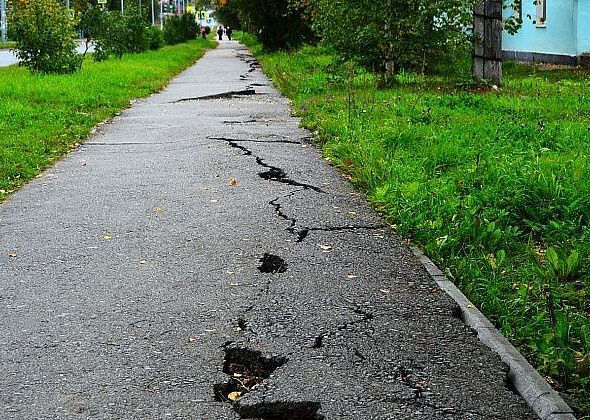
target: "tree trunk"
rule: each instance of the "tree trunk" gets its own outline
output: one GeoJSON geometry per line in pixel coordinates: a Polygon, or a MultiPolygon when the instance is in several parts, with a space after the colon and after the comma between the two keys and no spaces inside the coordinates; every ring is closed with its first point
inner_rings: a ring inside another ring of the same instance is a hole
{"type": "Polygon", "coordinates": [[[473,66],[473,77],[476,82],[488,81],[496,85],[501,85],[502,73],[502,49],[501,45],[502,27],[502,0],[484,0],[474,7],[474,43],[473,66]]]}

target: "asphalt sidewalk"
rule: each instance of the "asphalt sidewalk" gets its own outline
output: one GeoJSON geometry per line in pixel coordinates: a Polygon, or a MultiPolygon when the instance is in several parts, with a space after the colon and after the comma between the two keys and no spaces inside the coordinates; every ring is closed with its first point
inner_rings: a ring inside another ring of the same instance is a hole
{"type": "Polygon", "coordinates": [[[458,306],[437,285],[409,249],[322,158],[291,113],[288,102],[278,94],[245,49],[235,42],[224,42],[173,81],[163,92],[135,103],[110,122],[100,126],[86,143],[0,206],[0,418],[72,418],[315,419],[484,418],[517,419],[534,418],[526,403],[506,385],[507,369],[497,356],[479,342],[475,333],[460,320],[458,306]]]}

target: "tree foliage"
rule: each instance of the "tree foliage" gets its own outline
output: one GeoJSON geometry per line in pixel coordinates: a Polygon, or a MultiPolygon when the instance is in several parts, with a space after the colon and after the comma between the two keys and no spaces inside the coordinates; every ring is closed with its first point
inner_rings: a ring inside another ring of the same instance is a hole
{"type": "Polygon", "coordinates": [[[80,68],[82,59],[75,49],[76,45],[72,39],[74,32],[75,23],[70,17],[68,12],[59,0],[31,0],[26,2],[15,2],[9,17],[8,34],[10,38],[16,42],[15,52],[22,64],[34,72],[49,73],[72,73],[80,68]]]}
{"type": "Polygon", "coordinates": [[[365,0],[319,0],[312,2],[307,1],[308,13],[312,20],[314,29],[324,41],[335,48],[338,54],[343,58],[357,61],[376,70],[387,70],[392,72],[406,69],[426,71],[442,61],[449,58],[458,48],[462,48],[469,44],[469,37],[465,29],[472,21],[473,0],[387,0],[380,2],[365,0]]]}
{"type": "Polygon", "coordinates": [[[232,25],[228,20],[237,16],[243,27],[250,32],[256,34],[258,38],[267,49],[272,50],[295,47],[306,41],[313,39],[313,34],[310,27],[305,20],[300,7],[289,0],[220,0],[217,4],[217,17],[221,23],[232,25]]]}
{"type": "Polygon", "coordinates": [[[183,14],[182,16],[174,15],[168,17],[164,23],[164,39],[170,46],[178,43],[184,42],[191,39],[195,39],[197,31],[197,25],[195,21],[195,15],[191,14],[183,14]]]}
{"type": "Polygon", "coordinates": [[[94,42],[95,47],[94,60],[101,61],[112,55],[120,59],[125,53],[136,53],[151,49],[157,49],[163,45],[162,31],[158,28],[152,27],[146,19],[148,15],[141,10],[137,4],[131,3],[125,6],[123,15],[118,11],[103,11],[98,6],[87,3],[85,7],[80,13],[81,18],[79,27],[86,36],[87,43],[94,42]]]}

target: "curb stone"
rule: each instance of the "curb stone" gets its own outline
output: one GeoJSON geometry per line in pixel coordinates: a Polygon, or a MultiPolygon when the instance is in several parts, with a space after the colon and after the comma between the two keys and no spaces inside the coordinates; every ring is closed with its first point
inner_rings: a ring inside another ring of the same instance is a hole
{"type": "Polygon", "coordinates": [[[509,366],[508,380],[541,420],[576,420],[573,411],[558,394],[518,351],[467,298],[444,274],[429,258],[416,248],[412,247],[412,252],[421,262],[429,274],[444,291],[459,305],[464,322],[478,333],[479,340],[488,347],[499,355],[503,362],[509,366]]]}

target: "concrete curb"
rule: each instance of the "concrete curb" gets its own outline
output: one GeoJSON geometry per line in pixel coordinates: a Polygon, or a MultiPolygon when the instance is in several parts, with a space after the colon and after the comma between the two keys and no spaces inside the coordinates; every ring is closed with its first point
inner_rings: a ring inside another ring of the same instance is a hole
{"type": "Polygon", "coordinates": [[[429,258],[416,248],[412,248],[412,252],[421,262],[429,274],[446,293],[459,305],[464,322],[472,328],[477,331],[479,340],[499,355],[509,367],[508,379],[517,391],[541,420],[576,420],[573,411],[558,394],[515,348],[491,323],[444,274],[429,258]]]}

